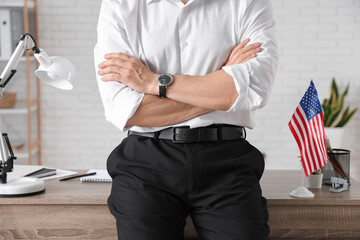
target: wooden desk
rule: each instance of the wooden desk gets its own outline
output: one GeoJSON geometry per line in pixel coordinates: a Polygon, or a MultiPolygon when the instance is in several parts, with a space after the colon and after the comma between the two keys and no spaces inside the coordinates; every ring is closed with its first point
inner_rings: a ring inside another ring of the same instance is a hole
{"type": "Polygon", "coordinates": [[[349,190],[341,193],[329,193],[330,186],[323,186],[322,189],[309,189],[315,194],[315,198],[305,199],[293,198],[289,196],[289,193],[297,188],[300,184],[300,171],[265,171],[261,183],[263,194],[268,200],[269,222],[271,229],[270,239],[337,239],[341,240],[348,239],[360,239],[360,184],[351,178],[351,186],[349,186],[349,190]]]}
{"type": "MultiPolygon", "coordinates": [[[[115,220],[109,212],[106,203],[112,184],[100,183],[80,183],[78,179],[59,183],[58,179],[46,181],[46,193],[37,196],[18,198],[0,198],[0,239],[116,239],[116,233],[115,220]]],[[[264,196],[268,198],[268,206],[270,215],[271,239],[285,238],[290,239],[312,238],[319,239],[360,239],[360,184],[353,180],[349,190],[345,192],[335,194],[328,191],[329,187],[324,186],[321,190],[312,190],[316,197],[312,199],[296,199],[289,197],[289,192],[299,186],[300,171],[266,171],[261,182],[264,196]]],[[[189,217],[184,236],[191,237],[196,237],[196,233],[189,217]]]]}

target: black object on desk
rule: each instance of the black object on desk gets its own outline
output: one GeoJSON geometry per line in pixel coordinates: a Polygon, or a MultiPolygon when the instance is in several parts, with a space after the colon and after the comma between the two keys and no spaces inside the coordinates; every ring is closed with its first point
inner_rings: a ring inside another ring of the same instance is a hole
{"type": "Polygon", "coordinates": [[[56,169],[46,168],[42,168],[44,169],[41,169],[37,171],[26,175],[26,177],[36,177],[41,178],[50,176],[55,175],[56,175],[56,169]]]}
{"type": "Polygon", "coordinates": [[[75,175],[68,177],[60,179],[59,181],[65,181],[77,178],[88,176],[94,175],[97,173],[95,172],[90,172],[90,173],[75,175]]]}

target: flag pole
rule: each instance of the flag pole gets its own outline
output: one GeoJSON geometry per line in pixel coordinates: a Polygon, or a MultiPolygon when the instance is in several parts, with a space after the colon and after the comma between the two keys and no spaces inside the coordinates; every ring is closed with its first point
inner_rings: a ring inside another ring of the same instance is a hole
{"type": "Polygon", "coordinates": [[[300,170],[301,178],[301,187],[304,187],[304,176],[302,164],[301,165],[301,170],[300,168],[301,172],[300,170]]]}
{"type": "MultiPolygon", "coordinates": [[[[304,184],[304,174],[305,176],[303,166],[300,160],[300,167],[301,181],[301,187],[305,187],[304,184]]],[[[300,155],[299,158],[301,158],[300,155]]]]}
{"type": "MultiPolygon", "coordinates": [[[[303,167],[300,161],[301,168],[300,169],[301,179],[301,183],[300,187],[297,188],[291,192],[290,191],[290,195],[291,197],[302,198],[312,198],[314,197],[314,193],[313,193],[307,189],[304,185],[304,176],[303,167]]],[[[300,156],[299,157],[300,159],[300,156]]]]}

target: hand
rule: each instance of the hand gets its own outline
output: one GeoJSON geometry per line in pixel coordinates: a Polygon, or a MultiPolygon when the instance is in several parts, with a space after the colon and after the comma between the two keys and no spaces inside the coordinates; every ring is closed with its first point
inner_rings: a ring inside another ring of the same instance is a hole
{"type": "Polygon", "coordinates": [[[149,70],[141,61],[135,58],[122,53],[111,53],[104,56],[106,60],[99,65],[100,70],[98,72],[99,75],[102,76],[102,81],[116,81],[122,83],[130,88],[142,93],[153,94],[156,90],[158,85],[157,82],[158,75],[149,70]]]}
{"type": "Polygon", "coordinates": [[[249,43],[250,39],[246,39],[243,41],[237,46],[233,49],[230,55],[228,60],[225,65],[226,66],[238,64],[247,62],[249,60],[256,57],[256,53],[261,52],[260,44],[259,42],[246,46],[247,43],[249,43]]]}

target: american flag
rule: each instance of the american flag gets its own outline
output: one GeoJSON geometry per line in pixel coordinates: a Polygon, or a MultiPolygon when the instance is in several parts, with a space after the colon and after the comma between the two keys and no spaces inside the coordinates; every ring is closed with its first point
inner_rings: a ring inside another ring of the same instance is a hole
{"type": "Polygon", "coordinates": [[[328,157],[325,144],[325,139],[323,117],[322,109],[320,103],[314,83],[311,81],[310,85],[295,111],[289,123],[289,127],[298,145],[301,155],[301,160],[306,177],[326,164],[328,157]]]}

